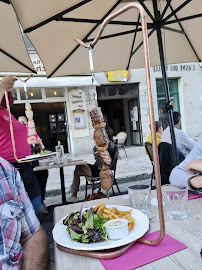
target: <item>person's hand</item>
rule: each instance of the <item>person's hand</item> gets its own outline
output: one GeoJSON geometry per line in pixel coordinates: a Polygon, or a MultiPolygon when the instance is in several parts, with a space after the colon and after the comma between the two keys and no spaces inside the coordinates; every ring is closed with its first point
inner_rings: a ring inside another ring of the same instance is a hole
{"type": "Polygon", "coordinates": [[[10,76],[5,76],[0,82],[0,91],[4,91],[4,93],[7,89],[8,92],[12,91],[13,86],[16,80],[14,77],[10,76]]]}
{"type": "Polygon", "coordinates": [[[198,189],[202,189],[202,176],[194,176],[190,181],[191,186],[198,189]]]}
{"type": "Polygon", "coordinates": [[[191,174],[195,174],[196,172],[197,171],[202,172],[202,159],[198,159],[194,160],[186,164],[186,170],[191,174]]]}

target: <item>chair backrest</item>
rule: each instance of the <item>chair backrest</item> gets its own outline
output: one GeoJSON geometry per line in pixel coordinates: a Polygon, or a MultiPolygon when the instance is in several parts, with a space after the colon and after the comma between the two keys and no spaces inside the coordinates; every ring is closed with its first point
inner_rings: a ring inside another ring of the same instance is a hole
{"type": "Polygon", "coordinates": [[[119,145],[123,145],[125,142],[127,138],[127,133],[125,132],[119,132],[116,136],[118,137],[118,141],[117,139],[119,145]]]}
{"type": "MultiPolygon", "coordinates": [[[[173,149],[172,145],[165,142],[161,142],[158,147],[159,159],[160,168],[161,178],[161,184],[169,184],[169,177],[172,170],[176,165],[175,162],[173,149]]],[[[180,162],[185,158],[181,151],[180,152],[178,148],[178,154],[180,162]]]]}
{"type": "Polygon", "coordinates": [[[114,177],[115,175],[116,169],[118,157],[118,148],[119,147],[115,146],[115,150],[114,159],[112,160],[111,167],[110,169],[114,171],[114,177]]]}
{"type": "Polygon", "coordinates": [[[153,159],[152,144],[149,142],[145,142],[145,147],[151,162],[153,163],[153,159]]]}

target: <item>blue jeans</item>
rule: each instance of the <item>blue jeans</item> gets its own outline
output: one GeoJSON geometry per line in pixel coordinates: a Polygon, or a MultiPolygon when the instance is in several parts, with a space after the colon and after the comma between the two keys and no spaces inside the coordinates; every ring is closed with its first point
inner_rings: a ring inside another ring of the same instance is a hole
{"type": "Polygon", "coordinates": [[[35,211],[36,216],[37,215],[39,211],[41,204],[41,195],[39,195],[39,196],[31,200],[31,202],[35,211]]]}

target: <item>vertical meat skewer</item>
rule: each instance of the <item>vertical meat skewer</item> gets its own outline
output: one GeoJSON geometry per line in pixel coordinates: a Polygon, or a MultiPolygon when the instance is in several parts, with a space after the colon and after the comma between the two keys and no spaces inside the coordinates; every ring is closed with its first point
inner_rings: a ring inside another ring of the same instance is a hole
{"type": "Polygon", "coordinates": [[[95,143],[94,150],[94,154],[98,168],[100,169],[99,177],[101,181],[101,188],[107,191],[107,196],[109,199],[109,188],[111,187],[112,183],[112,179],[113,175],[111,171],[110,170],[111,162],[111,158],[107,150],[109,142],[108,136],[105,129],[105,125],[101,109],[100,107],[95,107],[95,108],[91,110],[90,114],[93,128],[95,129],[94,134],[94,145],[95,143]]]}

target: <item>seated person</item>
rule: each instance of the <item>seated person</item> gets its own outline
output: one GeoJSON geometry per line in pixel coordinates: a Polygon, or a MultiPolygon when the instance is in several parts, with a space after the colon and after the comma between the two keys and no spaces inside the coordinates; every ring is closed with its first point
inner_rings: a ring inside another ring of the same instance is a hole
{"type": "MultiPolygon", "coordinates": [[[[45,199],[46,187],[48,176],[48,170],[41,170],[39,171],[34,171],[34,173],[38,181],[40,187],[41,193],[41,205],[39,211],[43,214],[49,214],[49,212],[46,207],[44,201],[45,199]]],[[[43,145],[42,140],[40,140],[38,145],[37,143],[34,147],[31,144],[32,153],[34,153],[36,154],[42,150],[46,149],[45,148],[44,143],[43,145]]],[[[28,136],[28,124],[27,119],[25,116],[22,116],[18,117],[18,122],[19,122],[27,128],[27,138],[28,136]]],[[[39,160],[38,162],[37,160],[32,162],[32,166],[33,168],[37,166],[39,166],[39,160]]],[[[35,135],[33,135],[37,138],[39,138],[38,134],[37,133],[35,129],[35,135]]]]}
{"type": "Polygon", "coordinates": [[[202,190],[202,177],[201,173],[202,169],[201,163],[202,155],[202,136],[190,153],[183,162],[182,162],[172,170],[171,174],[169,179],[171,184],[184,188],[185,187],[189,188],[191,190],[202,190]]]}
{"type": "Polygon", "coordinates": [[[30,201],[25,190],[23,183],[17,170],[7,161],[0,157],[0,220],[1,224],[0,226],[1,230],[0,237],[1,242],[0,263],[0,269],[22,269],[43,270],[47,269],[48,250],[47,247],[47,237],[40,225],[30,201]]]}
{"type": "MultiPolygon", "coordinates": [[[[174,128],[175,135],[176,139],[176,144],[178,148],[183,154],[186,157],[193,148],[195,145],[195,143],[183,130],[179,129],[181,118],[181,114],[178,112],[173,112],[174,128]]],[[[168,126],[163,132],[161,136],[161,142],[172,144],[170,132],[170,127],[168,126]]]]}
{"type": "MultiPolygon", "coordinates": [[[[18,163],[14,155],[11,137],[10,128],[9,116],[5,100],[5,94],[4,96],[5,91],[8,91],[9,104],[12,106],[14,99],[10,93],[12,89],[15,79],[14,77],[6,76],[0,82],[0,156],[9,162],[15,167],[18,168],[24,183],[25,188],[37,214],[41,204],[41,197],[40,188],[36,178],[33,172],[32,166],[31,162],[22,163],[18,163]]],[[[30,146],[27,142],[27,130],[25,126],[21,124],[11,115],[12,123],[13,127],[16,150],[16,154],[18,159],[24,158],[29,155],[31,155],[31,150],[30,146]]]]}
{"type": "MultiPolygon", "coordinates": [[[[155,121],[156,131],[156,135],[157,147],[160,143],[161,137],[162,131],[163,133],[162,127],[162,123],[159,121],[155,121]]],[[[148,142],[152,144],[152,142],[151,133],[150,133],[145,142],[148,142]]],[[[146,152],[147,154],[147,151],[146,152]]]]}
{"type": "MultiPolygon", "coordinates": [[[[77,165],[74,172],[74,176],[72,184],[69,189],[66,189],[66,193],[68,193],[72,192],[72,194],[67,200],[67,202],[76,202],[78,201],[77,197],[77,193],[79,189],[80,181],[80,177],[83,176],[87,176],[91,177],[91,176],[95,177],[99,177],[99,173],[100,171],[96,163],[94,164],[89,164],[77,165]]],[[[110,155],[112,160],[113,160],[115,152],[115,146],[113,142],[113,137],[114,133],[113,131],[110,127],[106,127],[106,131],[108,135],[109,139],[109,144],[107,150],[108,151],[110,155]]]]}

